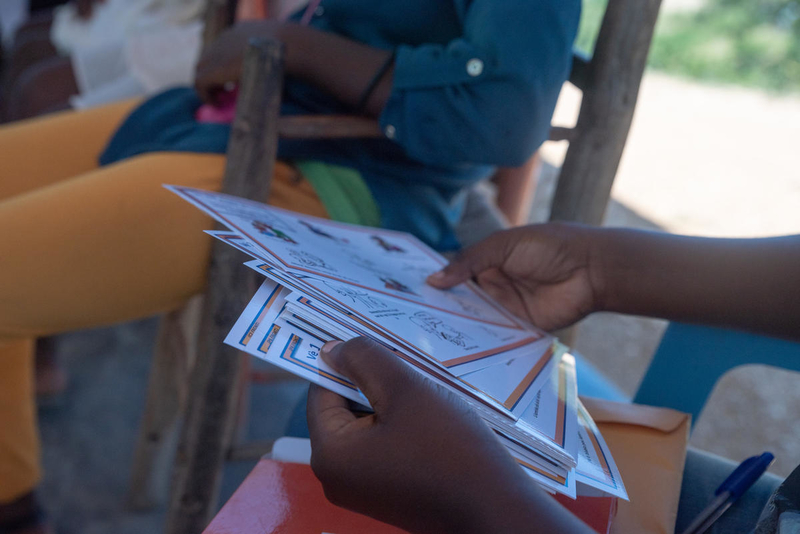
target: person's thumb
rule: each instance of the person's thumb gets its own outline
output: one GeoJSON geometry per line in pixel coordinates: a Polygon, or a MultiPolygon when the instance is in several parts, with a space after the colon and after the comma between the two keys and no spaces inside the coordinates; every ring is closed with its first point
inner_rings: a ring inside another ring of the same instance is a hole
{"type": "Polygon", "coordinates": [[[324,344],[321,353],[322,359],[336,371],[350,379],[365,395],[374,409],[379,412],[381,406],[394,401],[393,397],[409,393],[419,381],[414,371],[396,355],[376,342],[366,337],[359,337],[346,342],[334,341],[324,344]]]}

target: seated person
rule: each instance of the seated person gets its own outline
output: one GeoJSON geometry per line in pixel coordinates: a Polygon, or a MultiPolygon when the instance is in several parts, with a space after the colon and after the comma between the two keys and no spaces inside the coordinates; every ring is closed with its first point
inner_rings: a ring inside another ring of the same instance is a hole
{"type": "MultiPolygon", "coordinates": [[[[356,417],[343,397],[313,385],[309,391],[307,414],[312,447],[311,464],[331,502],[416,533],[586,533],[593,532],[548,496],[516,464],[478,416],[459,399],[423,378],[377,343],[361,338],[346,342],[328,342],[320,352],[324,360],[359,386],[375,408],[375,415],[356,417]]],[[[520,228],[498,233],[468,250],[446,268],[428,279],[433,286],[445,289],[472,278],[509,309],[547,330],[565,327],[595,311],[611,311],[731,327],[800,341],[800,284],[796,283],[800,264],[800,235],[768,239],[703,239],[635,231],[553,224],[520,228]]],[[[769,493],[760,495],[759,506],[734,506],[718,523],[719,532],[750,532],[769,493]]],[[[682,504],[705,497],[691,494],[701,463],[695,463],[685,474],[677,526],[684,528],[693,517],[681,517],[682,504]]]]}
{"type": "MultiPolygon", "coordinates": [[[[282,40],[287,48],[284,113],[361,112],[380,119],[385,139],[283,143],[278,150],[281,158],[315,160],[325,176],[314,182],[300,180],[282,165],[271,183],[270,203],[299,212],[409,231],[441,250],[458,248],[453,229],[461,214],[465,188],[489,176],[495,165],[514,166],[525,162],[547,137],[550,117],[571,63],[571,45],[577,31],[579,0],[473,0],[365,3],[352,0],[325,1],[308,26],[270,21],[241,25],[224,34],[199,64],[201,93],[240,77],[244,44],[252,34],[282,40]],[[379,72],[374,90],[365,91],[379,72]]],[[[228,125],[174,125],[176,113],[191,117],[200,102],[193,94],[149,121],[155,133],[149,146],[130,146],[120,135],[114,136],[112,163],[98,168],[98,156],[136,102],[126,102],[79,112],[67,112],[0,128],[0,255],[3,267],[0,282],[0,428],[0,525],[38,525],[31,495],[41,477],[33,402],[31,348],[35,337],[142,317],[175,308],[203,289],[211,239],[201,231],[213,227],[212,220],[161,187],[163,182],[218,191],[221,187],[228,125]],[[186,151],[185,145],[166,143],[197,127],[204,150],[186,151]]],[[[151,99],[149,109],[168,100],[175,92],[151,99]]],[[[127,124],[143,118],[141,107],[127,124]]]]}
{"type": "Polygon", "coordinates": [[[70,108],[83,109],[124,99],[157,93],[171,86],[191,84],[194,65],[200,52],[202,21],[206,0],[80,0],[56,9],[48,34],[43,35],[46,26],[39,22],[23,29],[11,59],[5,82],[8,99],[6,113],[6,120],[19,120],[40,114],[70,108]]]}

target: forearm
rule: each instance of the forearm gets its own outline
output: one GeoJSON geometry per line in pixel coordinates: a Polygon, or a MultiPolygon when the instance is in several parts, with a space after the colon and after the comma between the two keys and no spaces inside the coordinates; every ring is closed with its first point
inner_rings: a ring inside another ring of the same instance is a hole
{"type": "MultiPolygon", "coordinates": [[[[286,46],[286,71],[287,75],[310,83],[324,90],[342,102],[354,108],[358,105],[365,90],[375,74],[388,59],[392,52],[361,44],[338,35],[295,24],[287,24],[282,28],[280,37],[286,46]]],[[[391,92],[392,82],[391,68],[382,78],[366,103],[365,112],[376,117],[381,113],[391,92]]]]}
{"type": "Polygon", "coordinates": [[[470,520],[470,525],[461,525],[453,531],[462,534],[482,534],[500,532],[511,534],[587,534],[593,531],[546,493],[530,481],[522,487],[517,486],[506,494],[498,492],[481,492],[481,503],[475,503],[469,507],[473,514],[465,514],[470,520]]]}
{"type": "Polygon", "coordinates": [[[597,230],[591,241],[591,271],[599,308],[608,311],[657,317],[674,320],[732,327],[775,336],[800,340],[800,235],[765,239],[720,239],[698,238],[619,229],[597,230]]]}

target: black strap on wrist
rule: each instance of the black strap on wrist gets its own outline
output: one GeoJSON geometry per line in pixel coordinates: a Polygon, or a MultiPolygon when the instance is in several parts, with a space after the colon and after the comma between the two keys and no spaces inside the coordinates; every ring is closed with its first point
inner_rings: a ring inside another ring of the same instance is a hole
{"type": "Polygon", "coordinates": [[[370,98],[374,92],[379,83],[387,73],[394,63],[395,55],[395,51],[392,51],[377,70],[362,94],[355,109],[357,113],[362,113],[366,107],[370,98]]]}

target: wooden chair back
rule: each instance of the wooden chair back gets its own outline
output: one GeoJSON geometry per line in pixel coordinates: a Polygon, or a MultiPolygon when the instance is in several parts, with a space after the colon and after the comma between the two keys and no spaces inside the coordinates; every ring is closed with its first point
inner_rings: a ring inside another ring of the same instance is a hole
{"type": "MultiPolygon", "coordinates": [[[[225,392],[210,399],[210,404],[186,414],[216,412],[219,426],[208,430],[221,438],[205,447],[200,461],[221,465],[228,453],[235,434],[235,417],[229,414],[230,403],[239,403],[247,365],[242,365],[242,355],[234,353],[220,359],[207,350],[200,340],[199,332],[207,332],[213,314],[219,314],[224,308],[238,314],[244,304],[236,299],[250,299],[246,292],[257,287],[258,280],[244,269],[239,269],[237,261],[230,260],[230,252],[214,242],[208,276],[208,290],[205,296],[194,297],[179,309],[165,314],[159,325],[143,414],[134,452],[128,505],[135,510],[148,509],[162,501],[169,485],[160,468],[170,457],[181,417],[186,411],[187,405],[205,401],[209,397],[197,394],[217,371],[222,378],[234,377],[234,388],[227,382],[219,388],[225,392]],[[218,300],[220,285],[233,284],[232,272],[218,271],[216,267],[224,264],[237,274],[237,291],[230,292],[231,299],[218,300]],[[226,369],[212,369],[213,365],[230,364],[226,369]],[[210,357],[197,358],[198,353],[210,357]]],[[[266,202],[278,143],[275,130],[266,126],[277,123],[283,70],[281,50],[273,45],[262,44],[247,51],[237,113],[228,147],[223,192],[266,202]]],[[[204,45],[209,43],[234,22],[238,0],[208,0],[204,17],[204,45]]],[[[181,437],[173,484],[177,488],[195,484],[182,476],[188,470],[179,468],[183,464],[193,465],[197,442],[194,434],[181,437]]],[[[218,478],[209,485],[201,485],[209,494],[199,498],[214,502],[218,478]]],[[[170,510],[180,508],[171,501],[170,510]]]]}
{"type": "Polygon", "coordinates": [[[573,221],[596,225],[601,223],[609,200],[611,190],[631,124],[660,6],[662,0],[609,0],[592,57],[588,62],[579,57],[574,60],[571,81],[584,93],[576,127],[564,135],[570,143],[561,171],[555,196],[552,203],[550,220],[573,221]]]}
{"type": "MultiPolygon", "coordinates": [[[[258,275],[243,267],[237,251],[218,241],[213,244],[198,334],[197,355],[192,374],[186,415],[183,425],[173,477],[173,489],[167,521],[167,532],[196,533],[202,531],[210,519],[218,494],[223,465],[232,445],[243,381],[243,354],[222,342],[229,328],[256,290],[260,281],[258,275]]],[[[260,42],[250,46],[245,59],[244,74],[240,84],[236,118],[232,127],[222,192],[261,202],[267,202],[277,150],[277,125],[282,87],[283,61],[282,45],[272,42],[260,42]]]]}
{"type": "MultiPolygon", "coordinates": [[[[556,193],[551,206],[550,220],[573,221],[596,225],[601,224],[609,201],[611,189],[628,135],[660,6],[662,0],[609,0],[592,57],[575,54],[569,81],[583,92],[583,97],[577,123],[574,128],[552,126],[549,141],[566,141],[570,143],[559,176],[556,193]]],[[[493,178],[501,210],[512,225],[525,224],[528,220],[539,168],[538,153],[519,168],[500,168],[493,178]]]]}

